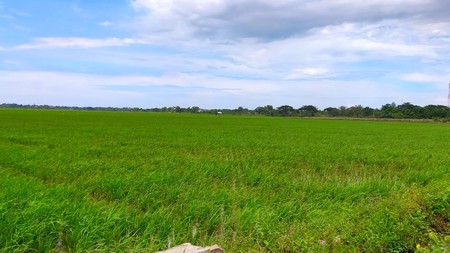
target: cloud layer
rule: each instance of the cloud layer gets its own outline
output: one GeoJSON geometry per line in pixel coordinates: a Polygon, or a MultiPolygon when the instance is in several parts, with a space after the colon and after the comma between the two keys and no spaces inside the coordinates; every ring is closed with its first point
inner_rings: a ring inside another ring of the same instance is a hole
{"type": "MultiPolygon", "coordinates": [[[[0,16],[9,15],[8,26],[0,30],[0,35],[5,42],[0,41],[0,85],[2,92],[0,99],[7,102],[40,103],[87,104],[149,107],[174,105],[224,108],[290,104],[296,107],[306,104],[314,104],[321,107],[359,104],[377,107],[390,102],[410,102],[418,104],[446,104],[447,83],[450,78],[450,16],[450,6],[439,0],[277,0],[134,0],[127,2],[134,15],[128,17],[103,15],[97,19],[88,20],[86,14],[104,11],[89,1],[79,1],[76,9],[68,6],[87,26],[63,34],[43,24],[34,25],[32,16],[18,15],[20,8],[0,4],[0,16]],[[29,30],[30,37],[18,36],[17,28],[29,30]],[[88,3],[93,10],[86,11],[88,3]]],[[[79,20],[64,20],[71,25],[79,20]]],[[[22,13],[38,13],[25,9],[22,13]]]]}
{"type": "Polygon", "coordinates": [[[145,41],[140,39],[124,38],[117,38],[95,39],[72,37],[63,37],[65,38],[57,37],[43,37],[41,38],[35,38],[32,43],[24,44],[12,48],[15,49],[21,50],[26,49],[35,49],[58,48],[73,48],[77,47],[82,48],[110,47],[114,47],[131,45],[136,44],[145,44],[145,41]]]}
{"type": "Polygon", "coordinates": [[[215,37],[233,39],[237,37],[267,39],[291,37],[302,34],[314,28],[338,25],[346,23],[372,23],[387,20],[410,19],[440,21],[448,21],[449,5],[440,0],[338,0],[334,1],[324,0],[311,1],[307,0],[282,0],[278,1],[260,0],[176,0],[135,0],[131,2],[136,9],[142,9],[147,11],[140,24],[149,31],[166,31],[171,32],[175,31],[181,34],[193,34],[208,37],[215,37]]]}

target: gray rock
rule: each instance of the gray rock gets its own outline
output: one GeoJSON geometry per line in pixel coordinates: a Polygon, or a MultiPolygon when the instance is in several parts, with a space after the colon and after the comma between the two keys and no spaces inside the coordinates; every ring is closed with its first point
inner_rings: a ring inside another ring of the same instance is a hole
{"type": "Polygon", "coordinates": [[[176,247],[168,249],[164,251],[160,251],[155,253],[225,253],[225,251],[217,245],[209,246],[211,247],[202,247],[193,245],[189,243],[185,243],[176,247]]]}

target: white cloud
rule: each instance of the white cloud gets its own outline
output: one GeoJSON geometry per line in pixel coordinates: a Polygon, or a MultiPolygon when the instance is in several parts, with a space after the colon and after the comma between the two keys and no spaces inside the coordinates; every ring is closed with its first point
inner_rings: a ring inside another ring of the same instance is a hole
{"type": "Polygon", "coordinates": [[[41,38],[36,38],[33,43],[20,45],[13,48],[16,49],[22,50],[27,49],[34,49],[57,48],[68,48],[73,47],[86,48],[107,47],[111,47],[124,46],[136,44],[143,44],[147,43],[142,39],[124,38],[114,38],[96,39],[73,37],[45,37],[41,38]]]}
{"type": "Polygon", "coordinates": [[[112,26],[113,24],[113,23],[108,21],[104,21],[99,23],[98,24],[98,25],[106,27],[108,26],[112,26]]]}
{"type": "Polygon", "coordinates": [[[19,62],[21,61],[13,60],[6,59],[1,62],[5,65],[15,66],[19,66],[23,63],[19,62]]]}
{"type": "Polygon", "coordinates": [[[314,79],[329,78],[335,75],[328,69],[324,68],[308,67],[306,68],[302,68],[294,69],[290,74],[285,77],[286,80],[307,79],[314,79]]]}
{"type": "MultiPolygon", "coordinates": [[[[113,90],[109,91],[99,90],[96,85],[111,81],[116,81],[114,77],[59,72],[37,71],[0,71],[0,87],[2,91],[0,95],[0,100],[11,103],[32,104],[66,105],[69,106],[75,105],[82,106],[129,106],[131,101],[142,99],[143,95],[138,93],[124,90],[118,91],[113,90]]],[[[116,83],[120,83],[124,81],[123,79],[116,83]]]]}
{"type": "MultiPolygon", "coordinates": [[[[335,69],[339,72],[344,71],[341,65],[347,63],[357,63],[367,61],[394,61],[404,58],[410,60],[416,57],[420,61],[433,61],[439,59],[447,59],[448,54],[442,53],[440,46],[427,42],[427,35],[423,35],[413,26],[408,28],[400,27],[397,21],[391,21],[367,25],[363,24],[345,24],[314,29],[302,36],[293,37],[270,41],[261,41],[248,39],[221,45],[212,45],[218,50],[238,64],[255,68],[263,69],[267,72],[276,72],[280,75],[289,79],[304,78],[309,72],[302,69],[309,67],[321,69],[335,69]],[[393,33],[398,34],[393,37],[393,33]]],[[[319,73],[327,77],[335,75],[335,73],[319,73]]]]}
{"type": "Polygon", "coordinates": [[[448,80],[450,80],[448,74],[444,76],[439,75],[434,75],[423,73],[407,73],[399,76],[398,77],[400,80],[412,82],[423,83],[435,83],[437,84],[444,83],[448,80]]]}
{"type": "MultiPolygon", "coordinates": [[[[260,0],[135,0],[130,2],[136,10],[137,17],[128,25],[112,17],[91,27],[118,25],[123,28],[134,28],[134,34],[107,38],[61,37],[39,37],[25,44],[0,49],[3,58],[19,59],[24,67],[46,70],[48,66],[65,72],[38,71],[0,72],[1,97],[20,98],[19,88],[32,102],[34,98],[45,101],[66,103],[77,100],[71,97],[74,93],[84,104],[105,105],[155,106],[174,105],[222,107],[293,104],[292,105],[314,104],[320,106],[334,106],[356,104],[375,106],[390,102],[409,101],[424,104],[442,100],[436,88],[448,75],[450,52],[448,42],[450,35],[450,6],[439,0],[282,0],[278,1],[260,0]],[[86,71],[100,71],[106,75],[92,75],[69,72],[85,70],[84,63],[92,67],[86,71]],[[406,90],[406,81],[422,91],[406,90]],[[31,54],[25,49],[47,49],[42,51],[36,50],[31,54]],[[53,65],[57,60],[61,60],[61,67],[53,65]],[[68,48],[77,50],[51,50],[68,48]],[[42,64],[35,59],[44,59],[42,64]]],[[[12,68],[8,62],[2,61],[3,65],[12,68]]]]}
{"type": "Polygon", "coordinates": [[[338,25],[344,23],[357,23],[378,22],[384,20],[401,18],[442,19],[448,19],[445,15],[450,9],[448,5],[439,0],[337,0],[333,1],[325,0],[312,1],[304,0],[288,0],[280,1],[258,0],[180,0],[176,1],[170,0],[135,0],[131,2],[135,8],[148,10],[147,14],[141,20],[140,27],[149,32],[162,31],[175,31],[179,34],[193,34],[223,38],[249,37],[269,39],[274,38],[283,38],[301,34],[311,29],[331,25],[338,25]]]}
{"type": "Polygon", "coordinates": [[[416,57],[424,61],[430,61],[447,58],[448,53],[443,54],[441,43],[429,39],[435,34],[450,34],[450,20],[439,13],[445,10],[450,10],[450,7],[437,0],[388,0],[341,0],[333,1],[321,0],[317,1],[293,0],[276,1],[260,0],[227,1],[223,0],[194,1],[182,0],[175,1],[147,0],[136,0],[131,2],[136,9],[149,10],[140,19],[136,27],[140,33],[165,39],[166,44],[190,44],[200,47],[215,50],[232,59],[239,65],[278,73],[282,77],[294,78],[292,70],[302,66],[320,65],[332,67],[343,62],[355,62],[380,59],[385,60],[403,57],[416,57]]]}
{"type": "Polygon", "coordinates": [[[208,106],[218,102],[217,98],[223,97],[227,100],[233,99],[250,100],[255,96],[270,94],[277,90],[276,85],[270,82],[261,80],[238,80],[204,75],[184,74],[172,74],[159,77],[139,75],[124,75],[120,76],[80,74],[60,72],[36,71],[0,71],[0,87],[2,91],[0,95],[0,100],[13,103],[36,104],[113,106],[129,106],[152,107],[166,105],[170,106],[175,105],[190,106],[203,103],[200,98],[207,94],[215,98],[208,106]],[[180,95],[175,97],[174,92],[180,95]],[[171,91],[167,92],[168,87],[171,91]]]}
{"type": "MultiPolygon", "coordinates": [[[[94,75],[57,72],[31,71],[0,71],[0,101],[13,103],[66,105],[99,106],[157,107],[178,105],[187,107],[195,105],[206,108],[235,108],[239,106],[254,108],[261,105],[270,104],[277,106],[288,104],[297,107],[307,104],[313,104],[322,108],[332,106],[358,104],[376,107],[389,102],[413,101],[422,105],[434,103],[443,99],[432,92],[417,92],[404,90],[394,85],[388,85],[365,80],[352,81],[320,80],[303,80],[297,81],[236,79],[198,74],[174,74],[161,76],[129,75],[94,75]]],[[[314,74],[318,71],[304,70],[314,74]]]]}

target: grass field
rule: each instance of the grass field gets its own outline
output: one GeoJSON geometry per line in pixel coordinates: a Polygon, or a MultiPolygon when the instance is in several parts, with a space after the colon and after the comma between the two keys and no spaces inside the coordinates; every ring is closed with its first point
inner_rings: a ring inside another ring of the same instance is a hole
{"type": "Polygon", "coordinates": [[[450,124],[392,122],[340,121],[287,118],[110,112],[11,110],[0,110],[0,252],[152,252],[186,242],[201,245],[219,244],[228,252],[402,252],[425,251],[445,247],[450,233],[450,124]]]}

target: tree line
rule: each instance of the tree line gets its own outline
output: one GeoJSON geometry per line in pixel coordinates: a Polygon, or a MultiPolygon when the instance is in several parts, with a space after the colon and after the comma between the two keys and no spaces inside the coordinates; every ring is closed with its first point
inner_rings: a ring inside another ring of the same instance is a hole
{"type": "Polygon", "coordinates": [[[334,117],[357,118],[375,118],[398,119],[431,119],[443,121],[450,121],[450,108],[442,105],[435,105],[419,106],[408,102],[398,105],[394,103],[386,104],[378,108],[364,107],[360,105],[347,107],[343,106],[337,107],[328,107],[322,110],[313,105],[305,105],[299,108],[295,108],[289,105],[284,105],[277,107],[270,105],[262,106],[252,109],[241,107],[234,109],[203,109],[197,106],[184,108],[179,106],[156,108],[150,108],[146,109],[134,107],[82,107],[39,105],[32,105],[10,104],[6,103],[0,104],[0,108],[17,108],[40,109],[69,110],[84,110],[107,111],[125,111],[148,112],[190,113],[222,114],[243,115],[260,115],[286,117],[334,117]]]}
{"type": "Polygon", "coordinates": [[[450,108],[442,105],[434,105],[420,106],[409,103],[404,103],[400,105],[396,105],[394,102],[390,104],[386,104],[378,108],[364,107],[360,105],[347,107],[343,106],[337,107],[328,107],[322,110],[312,105],[305,105],[297,109],[296,109],[289,105],[285,105],[275,108],[272,106],[257,107],[255,110],[256,113],[266,115],[290,117],[288,116],[309,117],[339,117],[362,118],[378,118],[401,119],[450,119],[450,108]]]}

